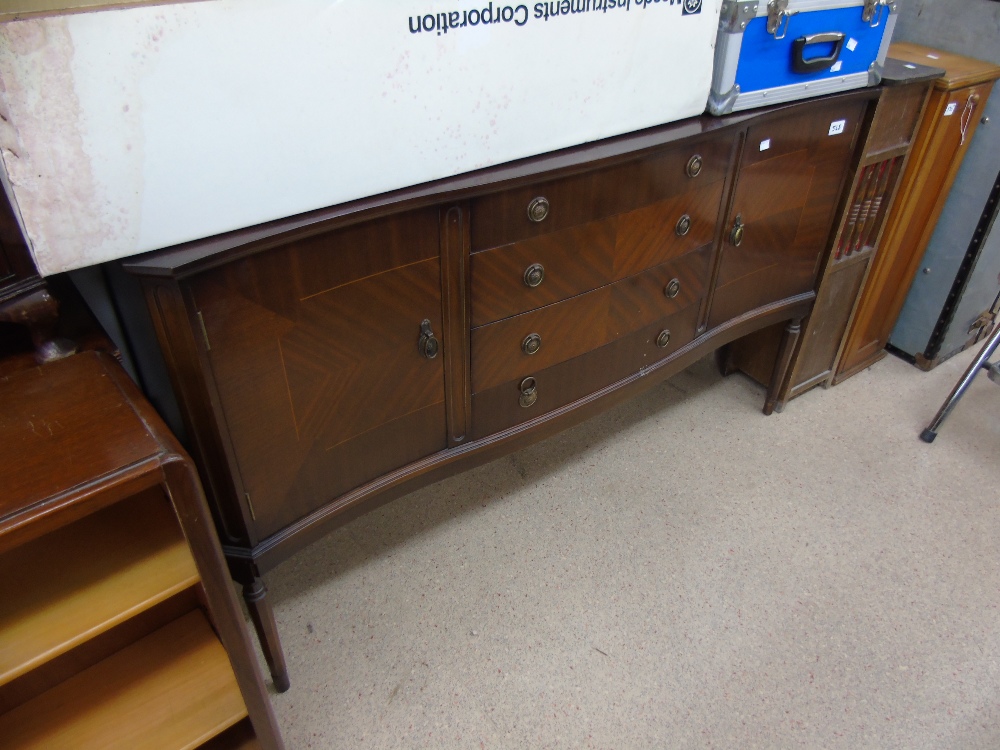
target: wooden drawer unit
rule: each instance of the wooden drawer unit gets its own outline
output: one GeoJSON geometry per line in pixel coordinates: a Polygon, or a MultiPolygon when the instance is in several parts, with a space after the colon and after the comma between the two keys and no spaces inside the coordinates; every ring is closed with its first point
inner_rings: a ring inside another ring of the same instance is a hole
{"type": "Polygon", "coordinates": [[[471,238],[472,252],[493,248],[624,213],[685,193],[693,186],[724,179],[728,171],[732,143],[731,134],[687,144],[649,155],[639,160],[550,181],[542,180],[512,189],[500,191],[472,200],[471,210],[474,217],[471,238]]]}
{"type": "Polygon", "coordinates": [[[479,326],[564,299],[636,273],[710,243],[714,236],[724,184],[722,179],[697,183],[680,195],[622,214],[473,254],[471,258],[472,282],[472,325],[479,326]]]}
{"type": "Polygon", "coordinates": [[[697,118],[484,170],[154,253],[125,263],[141,280],[233,570],[274,664],[281,652],[261,575],[307,543],[379,502],[542,438],[661,380],[722,345],[770,325],[784,325],[774,381],[783,378],[802,318],[812,306],[817,265],[825,246],[860,119],[877,92],[865,90],[721,118],[697,118]],[[737,214],[745,226],[742,243],[725,242],[737,214]]]}
{"type": "Polygon", "coordinates": [[[543,369],[530,371],[529,375],[482,391],[473,395],[473,437],[481,438],[541,416],[584,398],[616,382],[637,374],[669,357],[694,339],[699,315],[699,304],[692,304],[679,311],[640,328],[601,347],[543,369]],[[528,388],[534,388],[534,397],[522,398],[528,388]]]}
{"type": "Polygon", "coordinates": [[[647,271],[561,302],[474,329],[472,333],[472,390],[476,393],[514,379],[519,380],[532,372],[580,355],[628,334],[643,326],[700,300],[707,284],[711,246],[655,267],[647,271]]]}
{"type": "Polygon", "coordinates": [[[812,290],[829,235],[865,105],[859,102],[818,102],[814,109],[749,127],[738,174],[709,323],[712,327],[773,300],[812,290]]]}

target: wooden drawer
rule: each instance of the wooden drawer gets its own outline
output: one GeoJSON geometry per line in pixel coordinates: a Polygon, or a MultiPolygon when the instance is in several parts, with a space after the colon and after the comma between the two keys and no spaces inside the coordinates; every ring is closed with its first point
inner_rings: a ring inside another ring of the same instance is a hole
{"type": "Polygon", "coordinates": [[[623,337],[582,355],[540,370],[526,371],[526,375],[535,379],[537,401],[528,407],[521,407],[520,378],[473,395],[473,437],[477,439],[517,425],[589,395],[669,356],[694,339],[701,304],[695,303],[643,326],[623,337]],[[669,343],[664,347],[657,346],[657,339],[664,330],[670,331],[669,343]]]}
{"type": "Polygon", "coordinates": [[[712,242],[722,196],[723,180],[705,182],[678,195],[626,213],[564,229],[474,254],[471,260],[472,286],[472,325],[480,326],[565,299],[637,273],[712,242]],[[544,274],[541,283],[533,287],[526,280],[529,269],[540,266],[544,274]],[[686,231],[681,220],[688,218],[686,231]]]}
{"type": "Polygon", "coordinates": [[[670,149],[618,166],[494,193],[474,200],[471,207],[474,218],[471,229],[472,250],[475,252],[546,234],[634,210],[682,193],[696,186],[724,179],[728,169],[733,135],[727,134],[670,149]],[[532,221],[528,214],[529,203],[542,196],[549,204],[548,214],[542,221],[532,221]],[[694,178],[687,174],[687,164],[695,155],[701,158],[701,170],[694,178]]]}
{"type": "Polygon", "coordinates": [[[558,303],[472,330],[472,384],[474,394],[583,354],[629,334],[644,326],[691,305],[703,295],[708,277],[711,246],[706,246],[700,250],[659,265],[642,273],[558,303]],[[525,353],[524,347],[528,337],[534,335],[540,337],[540,347],[532,354],[525,353]],[[664,290],[675,279],[678,286],[675,296],[669,298],[664,290]]]}

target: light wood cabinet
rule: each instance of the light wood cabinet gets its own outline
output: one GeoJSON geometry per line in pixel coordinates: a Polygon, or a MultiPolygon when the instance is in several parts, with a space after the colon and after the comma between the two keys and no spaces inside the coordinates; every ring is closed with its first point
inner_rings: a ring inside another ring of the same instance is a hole
{"type": "MultiPolygon", "coordinates": [[[[815,305],[806,322],[786,377],[780,386],[775,407],[780,410],[787,401],[820,384],[827,385],[833,378],[846,333],[874,259],[878,255],[887,217],[890,213],[934,80],[944,71],[922,65],[906,64],[890,58],[886,60],[885,73],[878,101],[870,107],[864,122],[859,149],[822,266],[815,305]]],[[[773,328],[760,331],[733,343],[726,351],[722,361],[723,371],[741,370],[762,383],[770,384],[773,374],[773,363],[782,335],[781,330],[773,328]]]]}
{"type": "Polygon", "coordinates": [[[943,68],[947,73],[936,81],[919,127],[910,159],[901,181],[897,200],[888,218],[880,249],[870,272],[836,367],[833,383],[838,383],[881,359],[922,258],[996,79],[1000,77],[1000,66],[954,54],[907,43],[896,43],[890,46],[889,56],[903,61],[943,68]]]}
{"type": "Polygon", "coordinates": [[[0,441],[7,452],[0,473],[0,602],[0,746],[19,749],[156,748],[282,748],[276,726],[199,485],[189,461],[115,361],[101,354],[85,353],[0,378],[0,441]]]}

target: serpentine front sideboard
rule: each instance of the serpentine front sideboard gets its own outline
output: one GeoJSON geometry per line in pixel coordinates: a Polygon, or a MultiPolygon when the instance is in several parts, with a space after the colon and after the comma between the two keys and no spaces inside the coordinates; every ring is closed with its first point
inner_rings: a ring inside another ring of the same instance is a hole
{"type": "MultiPolygon", "coordinates": [[[[724,118],[697,118],[475,172],[148,254],[124,263],[140,278],[232,572],[244,591],[278,689],[288,687],[288,677],[261,575],[314,539],[383,501],[551,435],[671,375],[720,346],[766,326],[788,320],[772,383],[783,378],[802,318],[812,309],[815,284],[863,119],[881,91],[870,89],[724,118]]],[[[772,384],[764,410],[770,413],[776,391],[772,384]]]]}

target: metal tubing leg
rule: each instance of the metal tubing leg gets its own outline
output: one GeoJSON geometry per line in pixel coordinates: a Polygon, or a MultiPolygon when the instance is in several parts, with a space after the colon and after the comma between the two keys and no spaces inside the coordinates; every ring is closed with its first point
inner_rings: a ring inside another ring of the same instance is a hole
{"type": "Polygon", "coordinates": [[[937,435],[937,431],[965,392],[980,369],[987,365],[987,361],[997,348],[1000,337],[1000,322],[998,322],[986,343],[952,391],[929,426],[921,432],[920,438],[927,443],[933,442],[937,435]]]}

